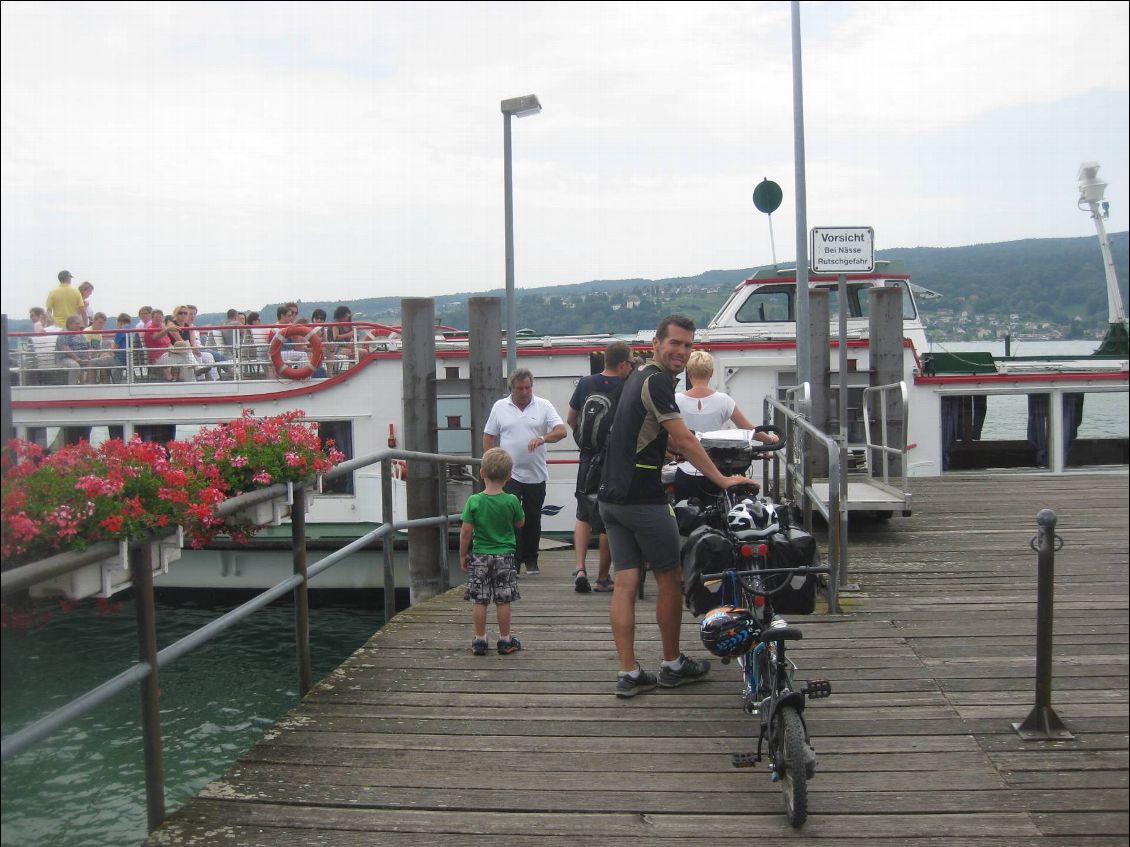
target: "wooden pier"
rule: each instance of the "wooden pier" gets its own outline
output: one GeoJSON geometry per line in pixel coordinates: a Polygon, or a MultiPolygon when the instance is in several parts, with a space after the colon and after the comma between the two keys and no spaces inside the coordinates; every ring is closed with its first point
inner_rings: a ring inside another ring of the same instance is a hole
{"type": "MultiPolygon", "coordinates": [[[[974,847],[1069,844],[1078,847],[1128,843],[1128,505],[1126,475],[970,475],[913,481],[915,515],[883,523],[852,516],[850,575],[861,591],[843,595],[844,615],[816,614],[800,621],[805,637],[793,651],[803,677],[831,679],[833,696],[810,704],[806,713],[820,762],[809,793],[810,818],[800,831],[789,827],[765,766],[732,770],[728,755],[755,747],[754,724],[739,708],[737,666],[716,665],[706,683],[621,701],[613,696],[616,662],[607,619],[608,594],[577,595],[571,586],[572,551],[545,556],[540,577],[523,577],[514,628],[527,649],[512,656],[471,656],[468,605],[453,591],[401,614],[325,680],[232,768],[171,817],[146,843],[157,845],[539,845],[603,845],[637,841],[718,845],[718,839],[804,839],[824,845],[916,845],[974,847]],[[1069,741],[1024,741],[1012,729],[1035,705],[1036,554],[1029,547],[1039,509],[1055,509],[1063,547],[1056,556],[1053,708],[1075,737],[1069,741]]],[[[637,623],[640,655],[653,670],[660,657],[651,583],[637,623]]],[[[702,656],[694,620],[685,617],[685,650],[702,656]]]]}

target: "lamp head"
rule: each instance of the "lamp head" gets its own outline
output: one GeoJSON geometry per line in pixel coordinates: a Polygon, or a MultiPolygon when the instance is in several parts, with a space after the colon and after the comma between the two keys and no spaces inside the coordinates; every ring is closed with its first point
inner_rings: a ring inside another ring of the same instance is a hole
{"type": "Polygon", "coordinates": [[[543,109],[536,95],[531,94],[523,96],[509,99],[501,101],[501,110],[503,114],[511,115],[515,117],[523,117],[539,113],[543,109]]]}
{"type": "Polygon", "coordinates": [[[1097,176],[1100,166],[1097,162],[1089,161],[1081,164],[1078,175],[1080,194],[1080,199],[1085,202],[1093,202],[1098,203],[1102,202],[1107,183],[1099,180],[1097,176]]]}

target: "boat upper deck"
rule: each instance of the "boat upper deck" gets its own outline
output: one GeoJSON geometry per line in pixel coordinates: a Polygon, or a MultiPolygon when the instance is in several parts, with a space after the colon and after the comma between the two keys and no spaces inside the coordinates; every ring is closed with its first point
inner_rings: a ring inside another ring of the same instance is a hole
{"type": "MultiPolygon", "coordinates": [[[[916,514],[890,523],[851,521],[851,573],[861,592],[841,596],[845,615],[817,614],[799,621],[805,636],[792,651],[803,678],[828,678],[834,694],[806,711],[820,763],[809,789],[810,819],[800,832],[790,829],[764,766],[733,771],[728,754],[752,748],[753,721],[741,712],[736,666],[717,666],[704,684],[620,701],[611,694],[617,664],[607,621],[608,594],[576,595],[569,580],[572,552],[545,554],[542,577],[523,579],[514,624],[527,649],[512,656],[473,657],[468,650],[470,614],[457,589],[404,612],[326,679],[255,747],[151,836],[152,845],[430,844],[605,845],[645,836],[653,843],[717,844],[719,838],[800,838],[825,844],[955,845],[1123,845],[1127,842],[1128,504],[1126,472],[1053,477],[965,475],[913,480],[916,514]],[[1023,742],[1012,729],[1034,706],[1037,566],[1030,544],[1042,508],[1056,509],[1064,548],[1057,553],[1053,707],[1075,736],[1072,741],[1023,742]]],[[[639,653],[649,667],[660,659],[650,585],[637,622],[639,653]]],[[[685,649],[700,654],[693,620],[684,621],[685,649]]]]}

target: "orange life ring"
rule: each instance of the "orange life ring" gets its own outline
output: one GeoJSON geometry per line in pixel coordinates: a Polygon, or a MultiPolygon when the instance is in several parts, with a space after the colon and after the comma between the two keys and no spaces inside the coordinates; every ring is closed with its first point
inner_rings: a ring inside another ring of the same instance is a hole
{"type": "Polygon", "coordinates": [[[300,325],[290,325],[278,331],[271,340],[270,357],[277,374],[281,377],[298,380],[307,379],[321,366],[324,357],[322,340],[318,329],[300,325]],[[286,338],[290,338],[310,342],[310,364],[302,366],[294,365],[283,361],[282,350],[286,338]]]}

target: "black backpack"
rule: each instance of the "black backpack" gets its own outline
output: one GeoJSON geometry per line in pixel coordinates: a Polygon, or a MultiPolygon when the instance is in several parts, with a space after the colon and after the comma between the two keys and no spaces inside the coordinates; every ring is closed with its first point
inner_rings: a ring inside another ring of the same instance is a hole
{"type": "Polygon", "coordinates": [[[601,453],[608,438],[623,382],[610,393],[596,390],[587,396],[578,414],[577,425],[574,431],[574,437],[579,449],[584,452],[595,454],[601,453]]]}

